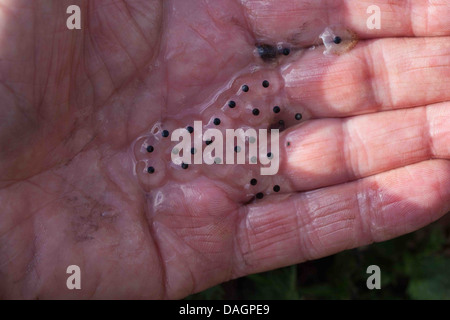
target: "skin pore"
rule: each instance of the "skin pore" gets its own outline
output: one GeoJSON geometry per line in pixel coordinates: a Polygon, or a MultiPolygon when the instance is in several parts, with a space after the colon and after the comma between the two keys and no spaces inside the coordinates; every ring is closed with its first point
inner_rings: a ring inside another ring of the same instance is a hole
{"type": "Polygon", "coordinates": [[[178,299],[233,278],[326,256],[343,250],[392,238],[418,229],[441,217],[450,209],[449,80],[450,72],[449,24],[450,8],[448,1],[357,1],[314,1],[300,0],[248,1],[48,0],[0,0],[0,119],[0,285],[0,298],[163,298],[178,299]],[[280,128],[280,169],[276,176],[262,177],[246,165],[189,165],[185,168],[169,162],[172,146],[169,136],[174,129],[192,127],[195,120],[202,120],[205,125],[222,129],[234,127],[280,128]],[[325,55],[319,37],[327,26],[342,25],[358,35],[359,42],[343,55],[325,55]],[[70,31],[65,27],[66,7],[76,4],[82,9],[83,29],[70,31]],[[366,6],[377,4],[383,13],[383,27],[379,30],[366,29],[366,6]],[[82,272],[82,290],[68,290],[66,268],[77,264],[82,272]],[[153,136],[155,123],[162,129],[153,136]]]}

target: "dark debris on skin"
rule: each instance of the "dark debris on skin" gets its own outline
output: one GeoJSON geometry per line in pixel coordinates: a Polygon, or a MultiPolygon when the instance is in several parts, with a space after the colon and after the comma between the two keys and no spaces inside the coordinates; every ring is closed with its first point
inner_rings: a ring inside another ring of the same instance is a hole
{"type": "Polygon", "coordinates": [[[260,57],[264,62],[270,62],[274,61],[277,57],[278,52],[277,48],[271,45],[267,44],[256,44],[257,49],[260,57]]]}
{"type": "Polygon", "coordinates": [[[258,43],[254,46],[256,46],[259,57],[265,62],[268,63],[275,61],[280,55],[288,56],[290,52],[290,48],[277,48],[277,46],[262,43],[258,43]]]}

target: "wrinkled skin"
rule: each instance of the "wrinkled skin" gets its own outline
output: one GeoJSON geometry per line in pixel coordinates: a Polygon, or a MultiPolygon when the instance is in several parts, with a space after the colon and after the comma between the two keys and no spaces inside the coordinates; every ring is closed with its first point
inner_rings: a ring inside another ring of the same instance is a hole
{"type": "Polygon", "coordinates": [[[241,1],[189,1],[189,10],[172,10],[173,6],[182,8],[182,1],[108,0],[75,1],[55,0],[0,0],[0,204],[0,298],[180,298],[233,278],[314,259],[377,241],[383,241],[418,229],[443,216],[450,208],[450,85],[450,6],[448,1],[400,1],[386,5],[384,1],[241,1]],[[298,47],[308,47],[322,30],[308,22],[314,18],[327,24],[345,23],[361,37],[353,51],[339,57],[325,57],[319,48],[291,58],[288,69],[276,65],[285,80],[287,98],[292,105],[301,102],[311,115],[311,119],[282,133],[300,143],[290,153],[280,172],[290,179],[295,191],[246,203],[232,197],[212,179],[201,178],[185,184],[188,188],[165,189],[169,208],[165,214],[155,214],[133,173],[129,149],[133,141],[154,122],[199,103],[255,58],[252,54],[256,40],[297,42],[298,47]],[[82,6],[83,31],[66,30],[66,8],[73,3],[82,6]],[[377,3],[382,11],[382,30],[366,29],[366,7],[377,3]],[[66,289],[66,268],[74,263],[82,269],[82,290],[66,289]],[[169,50],[183,44],[183,51],[169,50]]]}

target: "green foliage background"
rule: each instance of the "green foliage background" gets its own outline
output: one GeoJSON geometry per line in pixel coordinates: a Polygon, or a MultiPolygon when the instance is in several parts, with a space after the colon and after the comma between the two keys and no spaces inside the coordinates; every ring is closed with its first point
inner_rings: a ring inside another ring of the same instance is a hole
{"type": "Polygon", "coordinates": [[[345,251],[329,257],[267,272],[248,276],[225,283],[188,297],[187,299],[320,299],[450,299],[450,223],[445,223],[441,221],[413,233],[388,241],[356,249],[345,251]],[[378,265],[381,270],[381,290],[367,290],[366,282],[368,275],[366,271],[367,267],[373,264],[378,265]]]}

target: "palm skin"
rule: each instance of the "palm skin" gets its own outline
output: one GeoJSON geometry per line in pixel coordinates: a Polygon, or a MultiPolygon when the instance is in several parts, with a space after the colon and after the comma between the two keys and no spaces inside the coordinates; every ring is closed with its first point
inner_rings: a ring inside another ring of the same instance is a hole
{"type": "Polygon", "coordinates": [[[0,298],[180,298],[233,278],[329,255],[343,250],[391,238],[418,229],[446,214],[450,207],[450,149],[448,124],[450,92],[448,85],[450,57],[449,5],[444,1],[432,5],[425,1],[393,6],[380,4],[388,25],[377,31],[365,29],[365,8],[374,2],[290,1],[257,2],[215,1],[165,1],[126,0],[62,1],[1,0],[0,7],[1,20],[0,77],[1,110],[0,147],[0,298]],[[306,48],[321,30],[308,23],[316,19],[331,24],[340,20],[352,24],[362,39],[356,48],[343,57],[324,57],[319,49],[292,56],[288,67],[274,66],[283,76],[289,102],[305,105],[311,118],[301,126],[289,128],[283,135],[301,143],[290,151],[280,173],[289,179],[292,190],[251,204],[231,196],[227,188],[220,187],[213,178],[200,177],[181,186],[168,184],[165,190],[166,208],[156,212],[134,176],[129,148],[133,141],[164,114],[168,117],[205,100],[252,60],[255,40],[289,41],[306,48]],[[81,5],[84,22],[82,31],[70,31],[65,28],[66,8],[73,4],[81,5]],[[66,267],[75,264],[82,269],[82,290],[66,289],[66,267]],[[404,9],[421,13],[412,21],[404,9]]]}

